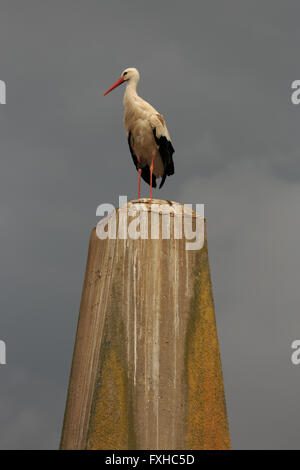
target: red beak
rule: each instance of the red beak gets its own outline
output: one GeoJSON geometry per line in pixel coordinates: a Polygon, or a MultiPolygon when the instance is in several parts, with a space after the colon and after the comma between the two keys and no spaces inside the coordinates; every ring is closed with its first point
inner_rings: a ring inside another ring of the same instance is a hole
{"type": "Polygon", "coordinates": [[[110,92],[117,87],[122,84],[125,81],[122,77],[120,78],[105,92],[103,96],[107,95],[110,92]]]}

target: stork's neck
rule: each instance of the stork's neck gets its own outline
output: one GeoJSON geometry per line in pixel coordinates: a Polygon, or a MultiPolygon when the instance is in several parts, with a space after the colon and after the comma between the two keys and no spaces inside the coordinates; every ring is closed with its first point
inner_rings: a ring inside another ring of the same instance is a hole
{"type": "Polygon", "coordinates": [[[123,102],[124,102],[124,106],[126,106],[126,104],[135,100],[138,95],[136,90],[138,82],[134,80],[129,80],[126,85],[126,89],[123,102]]]}

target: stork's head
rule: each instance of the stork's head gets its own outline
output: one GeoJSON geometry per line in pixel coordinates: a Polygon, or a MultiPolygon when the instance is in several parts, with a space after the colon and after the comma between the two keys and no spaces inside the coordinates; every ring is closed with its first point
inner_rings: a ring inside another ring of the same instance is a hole
{"type": "Polygon", "coordinates": [[[127,68],[122,72],[121,76],[124,80],[125,81],[132,81],[139,82],[140,76],[138,70],[135,68],[127,68]]]}
{"type": "Polygon", "coordinates": [[[139,81],[140,77],[138,70],[135,68],[126,68],[122,73],[120,78],[104,93],[104,96],[120,85],[125,82],[132,83],[133,81],[136,85],[139,81]]]}

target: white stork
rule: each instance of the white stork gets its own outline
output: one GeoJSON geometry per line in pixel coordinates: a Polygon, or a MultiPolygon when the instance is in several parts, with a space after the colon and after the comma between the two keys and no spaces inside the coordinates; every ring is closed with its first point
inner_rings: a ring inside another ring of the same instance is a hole
{"type": "Polygon", "coordinates": [[[152,198],[152,187],[156,187],[156,178],[162,178],[160,184],[159,188],[163,187],[166,177],[174,174],[174,165],[172,156],[174,151],[166,124],[162,115],[157,112],[150,104],[138,96],[136,90],[140,77],[138,70],[135,68],[127,68],[122,72],[121,76],[104,94],[104,96],[126,81],[126,90],[124,96],[124,122],[127,133],[128,142],[132,158],[139,175],[139,179],[138,198],[140,198],[140,192],[141,176],[150,186],[150,198],[152,198]]]}

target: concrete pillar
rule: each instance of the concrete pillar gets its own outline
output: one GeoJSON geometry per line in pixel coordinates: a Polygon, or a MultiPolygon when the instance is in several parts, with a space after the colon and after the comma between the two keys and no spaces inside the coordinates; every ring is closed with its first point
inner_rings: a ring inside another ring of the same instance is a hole
{"type": "MultiPolygon", "coordinates": [[[[121,239],[120,233],[116,239],[99,240],[95,228],[91,236],[70,380],[61,445],[63,449],[230,449],[230,442],[218,341],[215,319],[207,249],[206,234],[202,249],[186,250],[186,238],[176,239],[176,234],[171,225],[171,238],[165,240],[160,233],[159,239],[121,239]]],[[[181,204],[157,200],[144,199],[129,202],[127,206],[115,212],[117,224],[135,203],[143,204],[144,212],[156,207],[164,212],[168,204],[175,213],[174,221],[183,208],[181,204]]],[[[134,217],[129,217],[122,222],[126,230],[134,217]]],[[[197,216],[194,211],[189,214],[195,222],[197,216]]],[[[151,215],[148,211],[147,218],[151,229],[151,215]]],[[[158,219],[161,225],[163,216],[159,214],[158,219]]]]}

